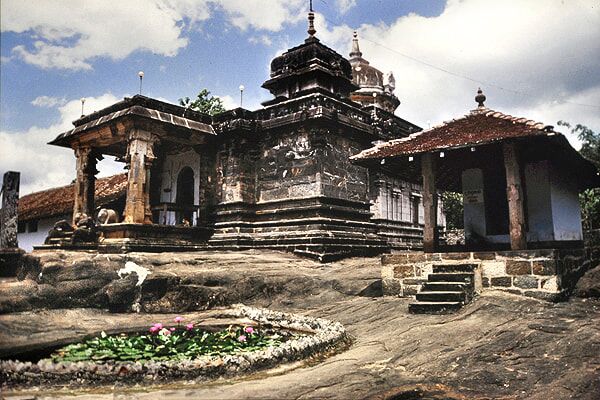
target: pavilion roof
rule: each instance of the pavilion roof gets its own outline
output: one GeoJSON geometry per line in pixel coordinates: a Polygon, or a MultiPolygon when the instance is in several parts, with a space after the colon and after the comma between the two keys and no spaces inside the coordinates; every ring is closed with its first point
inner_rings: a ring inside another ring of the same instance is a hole
{"type": "MultiPolygon", "coordinates": [[[[74,184],[50,189],[29,194],[24,196],[19,199],[18,208],[18,215],[19,221],[24,221],[68,214],[73,211],[74,197],[74,184]]],[[[126,194],[127,174],[123,173],[107,177],[97,179],[95,187],[95,205],[102,206],[111,202],[126,194]]]]}
{"type": "Polygon", "coordinates": [[[553,136],[562,134],[555,132],[553,126],[523,118],[516,117],[483,107],[479,107],[465,116],[445,122],[426,130],[415,133],[405,138],[388,141],[377,145],[352,156],[352,160],[363,160],[408,155],[466,147],[471,147],[498,142],[508,139],[538,136],[553,136]]]}

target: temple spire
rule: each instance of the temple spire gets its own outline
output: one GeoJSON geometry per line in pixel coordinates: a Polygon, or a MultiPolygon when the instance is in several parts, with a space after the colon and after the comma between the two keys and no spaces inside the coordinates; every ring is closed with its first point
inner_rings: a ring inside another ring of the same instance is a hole
{"type": "Polygon", "coordinates": [[[352,58],[358,57],[362,57],[362,53],[359,48],[359,45],[356,31],[354,31],[353,36],[352,45],[352,49],[349,55],[352,58]]]}

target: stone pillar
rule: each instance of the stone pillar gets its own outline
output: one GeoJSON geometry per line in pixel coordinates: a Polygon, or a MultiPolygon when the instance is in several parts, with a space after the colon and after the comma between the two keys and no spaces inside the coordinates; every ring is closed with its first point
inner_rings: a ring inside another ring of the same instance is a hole
{"type": "Polygon", "coordinates": [[[437,247],[437,195],[435,177],[435,162],[432,153],[424,153],[421,158],[421,164],[423,183],[423,195],[424,217],[423,245],[425,252],[435,252],[437,247]]]}
{"type": "Polygon", "coordinates": [[[75,218],[78,213],[83,213],[92,218],[94,214],[95,176],[97,172],[96,167],[96,159],[90,147],[78,147],[74,149],[76,158],[76,177],[74,190],[75,194],[74,197],[73,222],[75,222],[75,218]]]}
{"type": "Polygon", "coordinates": [[[128,136],[128,145],[126,157],[128,169],[128,182],[125,209],[124,212],[125,216],[124,223],[148,224],[152,224],[152,214],[150,206],[150,174],[152,163],[155,158],[153,151],[154,143],[158,140],[155,135],[145,131],[133,129],[128,136]]]}
{"type": "Polygon", "coordinates": [[[18,248],[18,241],[17,237],[18,225],[18,206],[20,179],[20,172],[8,171],[3,175],[2,194],[2,207],[0,211],[0,249],[18,248]]]}
{"type": "Polygon", "coordinates": [[[515,143],[503,143],[504,164],[506,173],[508,206],[509,210],[509,230],[511,246],[511,250],[523,250],[527,248],[523,190],[521,176],[521,168],[518,153],[518,149],[515,143]]]}

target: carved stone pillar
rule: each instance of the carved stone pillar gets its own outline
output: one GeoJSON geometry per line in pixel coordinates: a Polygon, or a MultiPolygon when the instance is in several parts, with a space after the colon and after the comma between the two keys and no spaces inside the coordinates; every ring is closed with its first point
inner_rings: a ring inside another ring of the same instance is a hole
{"type": "Polygon", "coordinates": [[[524,198],[521,177],[521,170],[520,161],[518,155],[518,149],[515,143],[503,143],[504,164],[506,173],[507,187],[507,197],[509,209],[509,223],[511,250],[523,250],[527,248],[526,228],[524,206],[524,198]]]}
{"type": "Polygon", "coordinates": [[[423,241],[424,251],[430,253],[436,251],[437,247],[437,202],[436,179],[435,162],[432,153],[426,153],[422,155],[421,164],[423,183],[424,224],[423,241]]]}
{"type": "Polygon", "coordinates": [[[73,221],[75,224],[75,218],[79,213],[83,213],[90,217],[93,217],[95,207],[94,203],[95,187],[95,175],[98,171],[96,169],[96,160],[91,147],[78,147],[74,149],[76,158],[76,172],[74,204],[73,213],[73,221]]]}
{"type": "Polygon", "coordinates": [[[20,172],[9,171],[4,174],[2,186],[2,207],[0,210],[0,249],[18,248],[18,241],[17,237],[18,227],[18,208],[20,177],[20,172]]]}
{"type": "Polygon", "coordinates": [[[128,169],[128,182],[125,209],[124,212],[125,216],[124,223],[152,224],[152,214],[150,206],[150,173],[152,164],[155,158],[153,150],[154,144],[158,140],[156,136],[148,132],[140,130],[132,130],[129,135],[128,140],[128,147],[126,157],[128,169]]]}

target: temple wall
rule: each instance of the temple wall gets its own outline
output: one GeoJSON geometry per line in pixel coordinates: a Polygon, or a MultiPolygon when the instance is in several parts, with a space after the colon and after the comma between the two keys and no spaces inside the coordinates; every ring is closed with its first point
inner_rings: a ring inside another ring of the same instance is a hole
{"type": "Polygon", "coordinates": [[[257,169],[257,197],[259,202],[317,196],[323,194],[321,179],[321,165],[322,159],[319,155],[319,150],[311,133],[305,130],[293,131],[295,132],[267,135],[261,144],[259,165],[257,169]]]}
{"type": "Polygon", "coordinates": [[[251,204],[256,201],[256,155],[255,144],[244,138],[230,138],[222,143],[217,158],[217,187],[216,196],[219,203],[245,202],[251,204]]]}
{"type": "Polygon", "coordinates": [[[326,141],[328,145],[322,146],[321,155],[323,166],[322,183],[323,193],[325,196],[356,201],[367,202],[368,198],[369,183],[368,178],[368,169],[351,163],[349,157],[360,152],[363,149],[355,142],[346,137],[333,134],[324,130],[317,133],[322,139],[326,141]]]}

